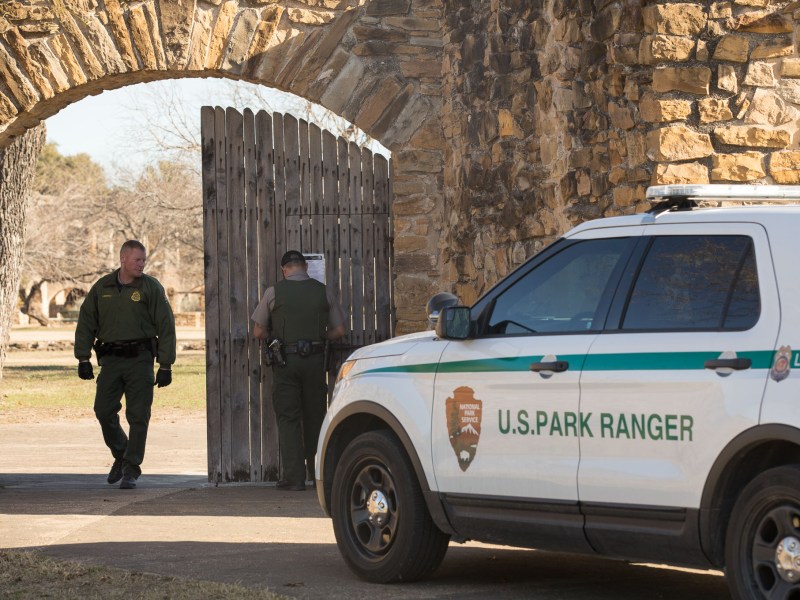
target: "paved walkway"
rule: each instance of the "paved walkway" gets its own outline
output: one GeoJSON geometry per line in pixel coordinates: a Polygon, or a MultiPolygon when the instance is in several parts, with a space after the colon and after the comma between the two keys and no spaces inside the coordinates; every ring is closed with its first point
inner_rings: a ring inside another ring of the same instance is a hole
{"type": "Polygon", "coordinates": [[[619,600],[649,598],[682,600],[686,598],[725,599],[729,597],[721,576],[632,565],[619,562],[470,544],[452,545],[441,568],[430,581],[406,585],[380,586],[363,583],[352,576],[338,554],[329,519],[324,518],[312,491],[301,493],[282,492],[269,485],[207,486],[205,475],[205,423],[201,417],[153,422],[143,474],[137,490],[123,491],[104,482],[109,463],[96,423],[86,420],[25,424],[0,424],[0,548],[32,548],[52,556],[146,572],[259,586],[299,598],[473,598],[610,599],[619,600]]]}

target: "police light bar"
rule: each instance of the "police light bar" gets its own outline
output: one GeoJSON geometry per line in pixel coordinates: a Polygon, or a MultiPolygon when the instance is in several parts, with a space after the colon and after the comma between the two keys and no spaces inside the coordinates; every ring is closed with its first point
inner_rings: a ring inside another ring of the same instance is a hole
{"type": "Polygon", "coordinates": [[[800,185],[734,185],[712,184],[699,184],[697,185],[667,185],[651,186],[647,188],[646,195],[647,200],[654,202],[677,201],[693,201],[708,200],[732,202],[776,202],[797,203],[800,199],[800,185]]]}

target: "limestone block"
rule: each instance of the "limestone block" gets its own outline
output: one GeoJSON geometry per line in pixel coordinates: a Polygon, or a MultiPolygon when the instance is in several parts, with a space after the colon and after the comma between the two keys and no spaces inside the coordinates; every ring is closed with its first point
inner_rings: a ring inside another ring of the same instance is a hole
{"type": "Polygon", "coordinates": [[[721,90],[730,92],[734,94],[738,92],[738,81],[735,68],[730,65],[718,65],[718,86],[721,90]]]}
{"type": "Polygon", "coordinates": [[[217,69],[221,66],[225,44],[231,29],[238,5],[238,0],[227,0],[221,5],[211,37],[208,52],[205,63],[205,68],[217,69]]]}
{"type": "Polygon", "coordinates": [[[639,189],[642,186],[618,186],[613,189],[613,200],[614,204],[620,207],[627,207],[633,205],[638,200],[644,200],[644,191],[639,189]]]}
{"type": "Polygon", "coordinates": [[[756,60],[770,58],[775,58],[792,55],[794,50],[791,39],[787,39],[780,42],[781,43],[765,44],[759,45],[754,48],[750,56],[751,60],[756,60]]]}
{"type": "MultiPolygon", "coordinates": [[[[131,42],[127,27],[125,23],[123,10],[120,5],[119,0],[106,0],[105,4],[108,17],[109,25],[120,52],[121,57],[127,68],[132,71],[138,70],[139,66],[131,42]]],[[[178,4],[173,2],[168,2],[169,5],[178,4]]]]}
{"type": "Polygon", "coordinates": [[[776,152],[771,155],[770,160],[769,171],[775,182],[779,184],[800,184],[800,151],[785,151],[783,152],[776,152]]]}
{"type": "Polygon", "coordinates": [[[655,5],[647,6],[642,11],[642,15],[646,32],[688,36],[695,36],[701,33],[706,25],[707,19],[704,8],[701,4],[675,3],[677,4],[655,5]]]}
{"type": "Polygon", "coordinates": [[[524,133],[516,122],[514,117],[509,109],[500,109],[498,116],[498,132],[501,137],[514,137],[520,139],[524,137],[524,133]]]}
{"type": "Polygon", "coordinates": [[[776,82],[774,70],[774,65],[769,63],[756,61],[749,64],[746,75],[743,81],[743,85],[749,85],[763,87],[776,87],[776,82]]]}
{"type": "Polygon", "coordinates": [[[398,197],[392,203],[392,211],[395,216],[405,216],[422,215],[430,213],[436,207],[436,203],[434,199],[426,196],[420,197],[398,197]]]}
{"type": "Polygon", "coordinates": [[[709,68],[705,67],[666,67],[655,69],[653,76],[653,89],[658,92],[679,91],[683,91],[689,93],[703,95],[708,95],[711,76],[711,72],[709,68]]]}
{"type": "Polygon", "coordinates": [[[791,141],[791,135],[786,131],[778,129],[773,129],[761,126],[727,126],[714,129],[714,134],[717,140],[724,144],[739,146],[743,146],[773,148],[783,148],[789,145],[791,141]]]}
{"type": "MultiPolygon", "coordinates": [[[[248,64],[245,70],[245,74],[252,75],[256,68],[262,55],[270,45],[273,39],[284,10],[283,6],[277,6],[273,5],[265,8],[262,14],[261,22],[259,22],[247,53],[247,58],[248,64]]],[[[313,96],[318,99],[318,93],[313,96]]]]}
{"type": "Polygon", "coordinates": [[[242,9],[237,15],[233,26],[223,62],[223,69],[230,72],[239,73],[248,57],[251,41],[258,27],[261,22],[261,18],[258,11],[254,9],[242,9]]]}
{"type": "Polygon", "coordinates": [[[677,161],[701,158],[712,155],[714,151],[711,142],[710,136],[706,134],[697,132],[684,125],[674,125],[650,131],[647,135],[647,155],[650,160],[659,161],[677,161]]]}
{"type": "Polygon", "coordinates": [[[614,166],[609,173],[608,180],[612,185],[616,185],[626,180],[626,170],[619,166],[614,166]]]}
{"type": "Polygon", "coordinates": [[[696,59],[699,61],[707,61],[709,58],[709,52],[706,41],[698,39],[695,52],[696,59]]]}
{"type": "Polygon", "coordinates": [[[157,63],[157,68],[161,70],[166,69],[166,59],[162,41],[162,35],[160,30],[159,19],[155,8],[154,1],[151,0],[143,5],[144,10],[146,15],[151,33],[152,40],[157,63]]]}
{"type": "Polygon", "coordinates": [[[42,34],[53,35],[59,31],[59,25],[53,22],[49,21],[45,22],[23,23],[19,25],[19,30],[24,33],[33,34],[42,34]]]}
{"type": "Polygon", "coordinates": [[[94,54],[92,49],[75,21],[70,13],[63,0],[52,0],[54,14],[56,18],[61,25],[62,29],[74,45],[86,70],[84,80],[88,74],[88,79],[97,79],[103,76],[103,69],[94,54]]]}
{"type": "Polygon", "coordinates": [[[198,7],[195,13],[194,22],[188,53],[188,60],[187,69],[192,70],[200,70],[204,68],[206,55],[209,45],[211,37],[211,30],[213,19],[213,12],[210,10],[205,10],[198,7]]]}
{"type": "Polygon", "coordinates": [[[730,29],[750,33],[764,33],[768,34],[781,33],[791,33],[793,30],[793,21],[791,16],[777,12],[763,11],[753,11],[738,16],[730,20],[729,25],[730,29]]]}
{"type": "Polygon", "coordinates": [[[654,185],[685,184],[705,184],[709,183],[709,179],[708,170],[706,166],[696,162],[675,164],[674,163],[658,164],[655,170],[650,184],[654,185]]]}
{"type": "Polygon", "coordinates": [[[440,25],[437,19],[431,19],[408,17],[398,17],[393,16],[382,19],[383,24],[387,26],[397,28],[406,31],[420,32],[433,31],[439,31],[440,25]]]}
{"type": "Polygon", "coordinates": [[[355,120],[356,125],[363,130],[370,130],[375,123],[384,111],[400,94],[403,87],[402,83],[395,78],[391,77],[386,77],[380,84],[377,90],[364,101],[360,110],[355,120]]]}
{"type": "Polygon", "coordinates": [[[64,71],[74,85],[81,85],[86,83],[87,79],[70,46],[66,38],[63,34],[59,34],[50,40],[51,47],[55,55],[59,60],[64,71]]]}
{"type": "Polygon", "coordinates": [[[0,91],[0,120],[7,121],[13,118],[18,112],[12,101],[0,91]]]}
{"type": "Polygon", "coordinates": [[[603,41],[608,39],[618,30],[623,14],[623,6],[618,2],[616,2],[600,11],[591,24],[590,29],[592,36],[595,41],[603,41]]]}
{"type": "Polygon", "coordinates": [[[714,60],[720,60],[736,62],[746,62],[748,58],[749,46],[749,37],[742,35],[731,34],[723,37],[718,43],[713,56],[714,60]]]}
{"type": "Polygon", "coordinates": [[[357,87],[356,82],[360,81],[364,73],[364,63],[358,56],[352,56],[329,86],[320,99],[321,104],[336,113],[340,114],[355,91],[357,87]]]}
{"type": "Polygon", "coordinates": [[[373,0],[367,4],[366,14],[369,16],[406,15],[407,15],[411,6],[411,0],[373,0]]]}
{"type": "Polygon", "coordinates": [[[733,3],[736,5],[756,7],[761,7],[761,8],[769,6],[771,0],[733,0],[733,3]]]}
{"type": "Polygon", "coordinates": [[[18,64],[6,50],[4,46],[0,45],[0,75],[19,105],[25,110],[32,108],[40,99],[40,95],[25,75],[20,70],[18,64]]]}
{"type": "Polygon", "coordinates": [[[31,54],[28,43],[20,33],[16,27],[13,27],[0,15],[0,30],[3,30],[2,36],[13,50],[20,62],[22,68],[27,74],[43,98],[51,98],[54,94],[53,88],[43,71],[43,66],[38,63],[31,54]]]}
{"type": "Polygon", "coordinates": [[[642,99],[639,105],[640,114],[642,119],[648,122],[659,123],[683,120],[689,117],[692,111],[692,104],[690,100],[672,99],[660,99],[652,94],[646,94],[642,99]]]}
{"type": "Polygon", "coordinates": [[[791,78],[800,78],[800,58],[787,58],[782,60],[781,65],[781,76],[791,78]]]}
{"type": "Polygon", "coordinates": [[[764,154],[759,152],[750,151],[748,152],[733,154],[715,154],[712,158],[712,168],[711,177],[712,181],[729,181],[740,182],[757,180],[766,176],[763,163],[764,154]]]}
{"type": "Polygon", "coordinates": [[[69,80],[60,63],[46,42],[42,40],[31,44],[29,48],[32,58],[41,66],[43,74],[49,79],[55,92],[62,92],[68,90],[70,86],[69,80]]]}
{"type": "Polygon", "coordinates": [[[654,64],[660,62],[672,61],[676,62],[685,61],[689,59],[695,46],[695,42],[693,38],[667,35],[650,35],[643,37],[640,43],[639,50],[639,61],[643,64],[654,64]]]}
{"type": "Polygon", "coordinates": [[[321,25],[326,24],[334,20],[336,16],[335,12],[330,11],[310,10],[298,8],[288,8],[286,11],[290,20],[296,23],[310,25],[321,25]]]}
{"type": "Polygon", "coordinates": [[[608,112],[612,126],[620,129],[627,130],[633,128],[635,125],[631,109],[619,105],[613,102],[609,102],[608,107],[608,112]]]}
{"type": "Polygon", "coordinates": [[[778,93],[786,100],[794,104],[800,105],[800,80],[796,79],[785,79],[778,82],[778,93]]]}
{"type": "Polygon", "coordinates": [[[723,121],[732,119],[733,115],[726,100],[715,98],[704,98],[698,102],[699,117],[701,123],[706,123],[718,121],[723,121]]]}
{"type": "Polygon", "coordinates": [[[777,94],[771,91],[763,89],[758,89],[755,93],[747,113],[744,118],[745,122],[765,125],[778,126],[797,121],[800,112],[792,106],[787,105],[785,101],[777,94]]]}
{"type": "Polygon", "coordinates": [[[91,43],[98,59],[105,70],[105,72],[109,74],[126,72],[127,68],[122,58],[118,52],[113,41],[106,28],[97,17],[91,15],[85,17],[83,21],[85,28],[87,40],[91,43]]]}
{"type": "Polygon", "coordinates": [[[189,47],[196,4],[196,0],[182,0],[178,2],[171,0],[158,0],[162,33],[163,33],[166,68],[184,68],[189,58],[189,47]]]}
{"type": "Polygon", "coordinates": [[[713,19],[722,19],[731,17],[733,13],[732,6],[730,2],[714,2],[711,6],[709,12],[709,17],[713,19]]]}
{"type": "Polygon", "coordinates": [[[150,31],[146,19],[142,6],[131,8],[128,14],[129,18],[129,25],[134,44],[142,61],[143,69],[154,70],[158,68],[155,52],[150,35],[150,31]]]}
{"type": "Polygon", "coordinates": [[[750,102],[747,91],[743,91],[738,94],[733,100],[736,111],[736,119],[742,119],[749,108],[750,102]]]}

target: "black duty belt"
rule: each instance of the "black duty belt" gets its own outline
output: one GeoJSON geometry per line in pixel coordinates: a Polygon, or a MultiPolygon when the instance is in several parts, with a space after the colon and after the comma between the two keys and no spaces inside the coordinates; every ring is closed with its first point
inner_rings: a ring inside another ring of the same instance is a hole
{"type": "MultiPolygon", "coordinates": [[[[325,342],[313,342],[311,345],[311,354],[319,354],[324,353],[325,342]]],[[[282,347],[282,351],[286,354],[298,354],[298,348],[297,344],[283,344],[282,347]]]]}

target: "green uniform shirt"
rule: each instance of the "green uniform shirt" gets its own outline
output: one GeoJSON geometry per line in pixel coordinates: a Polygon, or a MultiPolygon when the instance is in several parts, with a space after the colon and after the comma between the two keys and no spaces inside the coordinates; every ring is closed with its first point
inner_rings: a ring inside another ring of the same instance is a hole
{"type": "Polygon", "coordinates": [[[92,286],[81,307],[75,337],[74,355],[80,360],[89,359],[94,341],[107,342],[119,342],[158,337],[158,364],[166,367],[174,363],[176,358],[176,338],[174,317],[163,286],[154,278],[145,274],[118,290],[117,283],[119,270],[103,277],[92,286]]]}

